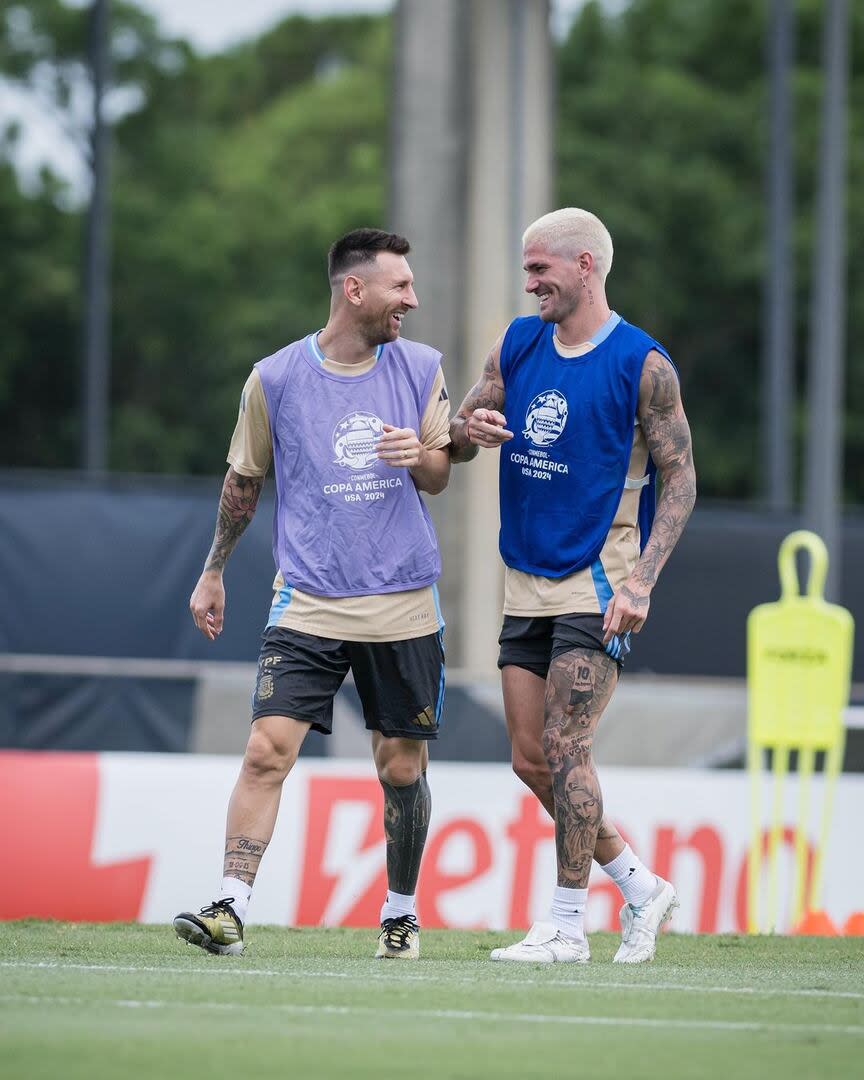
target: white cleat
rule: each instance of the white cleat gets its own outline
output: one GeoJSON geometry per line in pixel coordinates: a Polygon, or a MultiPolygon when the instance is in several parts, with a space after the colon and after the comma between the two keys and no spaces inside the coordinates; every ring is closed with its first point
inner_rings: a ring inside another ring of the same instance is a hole
{"type": "Polygon", "coordinates": [[[646,903],[636,909],[627,903],[622,907],[619,914],[622,932],[622,942],[612,962],[618,963],[637,964],[652,960],[655,954],[657,935],[662,925],[670,921],[674,909],[680,906],[673,884],[658,877],[655,891],[646,903]]]}
{"type": "Polygon", "coordinates": [[[572,963],[587,963],[590,958],[588,942],[564,936],[553,924],[543,923],[535,923],[522,941],[503,948],[494,949],[490,955],[490,960],[497,961],[535,963],[548,964],[557,962],[572,963]]]}

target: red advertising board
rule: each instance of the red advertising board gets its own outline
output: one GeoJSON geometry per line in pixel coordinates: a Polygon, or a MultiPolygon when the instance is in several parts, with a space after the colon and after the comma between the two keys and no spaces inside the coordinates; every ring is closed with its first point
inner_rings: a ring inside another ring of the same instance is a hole
{"type": "MultiPolygon", "coordinates": [[[[0,918],[39,917],[89,921],[132,920],[167,923],[178,909],[205,904],[218,893],[226,805],[240,763],[234,758],[204,756],[3,752],[0,756],[0,841],[16,874],[16,888],[0,890],[0,918]]],[[[546,912],[555,878],[552,822],[505,765],[432,764],[429,773],[434,808],[418,891],[419,918],[426,927],[523,928],[546,912]]],[[[249,921],[290,925],[375,926],[386,887],[381,789],[369,762],[301,760],[285,785],[277,829],[259,873],[249,921]]],[[[744,930],[749,816],[746,776],[730,771],[609,769],[601,773],[607,811],[647,864],[675,883],[682,901],[674,929],[705,932],[744,930]]],[[[854,828],[864,797],[863,778],[840,778],[826,864],[824,906],[839,923],[863,903],[864,870],[843,854],[858,848],[854,828]]],[[[589,929],[616,929],[620,895],[614,885],[595,867],[589,894],[589,929]]],[[[790,854],[781,864],[781,889],[791,877],[795,803],[791,792],[784,840],[790,854]]],[[[789,914],[781,909],[779,930],[789,914]]]]}

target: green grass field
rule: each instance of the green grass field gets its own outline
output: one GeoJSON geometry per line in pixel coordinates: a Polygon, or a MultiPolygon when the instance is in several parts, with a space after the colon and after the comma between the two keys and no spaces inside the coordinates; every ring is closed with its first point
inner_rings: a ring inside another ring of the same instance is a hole
{"type": "Polygon", "coordinates": [[[618,938],[608,934],[592,934],[592,963],[584,966],[491,964],[488,949],[519,936],[482,932],[424,931],[420,962],[374,961],[375,932],[251,927],[244,957],[212,957],[181,942],[166,927],[119,924],[97,925],[25,921],[0,924],[0,1075],[6,1080],[198,1077],[261,1080],[272,1077],[524,1078],[528,1077],[653,1078],[835,1078],[864,1076],[864,939],[665,935],[655,962],[633,968],[611,964],[618,938]]]}

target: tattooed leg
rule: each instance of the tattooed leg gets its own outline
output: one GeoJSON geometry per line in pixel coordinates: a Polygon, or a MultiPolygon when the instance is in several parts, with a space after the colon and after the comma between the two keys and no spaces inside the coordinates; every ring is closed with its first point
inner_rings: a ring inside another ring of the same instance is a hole
{"type": "Polygon", "coordinates": [[[373,731],[372,741],[373,757],[384,794],[384,825],[387,844],[386,852],[389,891],[406,896],[414,895],[431,812],[431,798],[426,776],[428,761],[428,750],[426,742],[396,737],[387,737],[373,731]]]}
{"type": "Polygon", "coordinates": [[[393,892],[408,896],[415,894],[420,864],[428,830],[431,807],[431,795],[424,771],[414,783],[403,787],[396,787],[381,779],[385,799],[384,812],[384,823],[387,843],[386,850],[388,886],[393,892]]]}
{"type": "Polygon", "coordinates": [[[224,863],[224,876],[234,878],[252,886],[265,850],[272,836],[278,812],[283,783],[294,764],[310,724],[281,716],[265,716],[253,723],[240,772],[229,802],[224,863]]]}
{"type": "Polygon", "coordinates": [[[618,830],[604,813],[597,836],[594,852],[594,859],[601,867],[606,866],[624,851],[626,845],[618,830]]]}
{"type": "MultiPolygon", "coordinates": [[[[553,821],[555,816],[550,770],[543,747],[545,680],[526,669],[513,665],[507,665],[502,670],[502,686],[506,721],[511,745],[512,767],[517,776],[536,796],[553,821]]],[[[600,825],[593,859],[601,865],[607,865],[624,850],[624,842],[613,823],[604,815],[600,825]]]]}
{"type": "Polygon", "coordinates": [[[254,883],[261,859],[269,841],[259,840],[244,836],[227,836],[226,843],[223,870],[223,876],[239,879],[251,887],[254,883]]]}
{"type": "Polygon", "coordinates": [[[544,749],[551,774],[555,812],[558,885],[572,888],[587,888],[591,864],[603,816],[603,801],[592,754],[593,737],[599,720],[609,701],[617,681],[617,665],[606,653],[585,649],[575,649],[554,659],[551,664],[546,686],[544,749]]]}

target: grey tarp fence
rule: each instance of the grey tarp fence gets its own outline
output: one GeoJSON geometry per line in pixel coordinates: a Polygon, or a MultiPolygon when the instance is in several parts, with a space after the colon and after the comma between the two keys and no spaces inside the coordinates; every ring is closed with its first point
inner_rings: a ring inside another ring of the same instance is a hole
{"type": "MultiPolygon", "coordinates": [[[[221,480],[165,480],[119,477],[93,482],[72,474],[0,473],[0,653],[46,656],[254,662],[271,598],[273,567],[271,548],[272,500],[266,493],[226,572],[228,603],[225,632],[216,643],[207,643],[194,628],[186,605],[212,538],[221,480]]],[[[797,516],[700,505],[656,590],[646,631],[636,641],[628,670],[662,674],[742,677],[745,671],[744,622],[751,607],[780,595],[775,556],[782,537],[802,524],[797,516]]],[[[186,750],[195,680],[57,675],[0,673],[0,744],[76,748],[186,750]]],[[[864,627],[864,576],[858,570],[864,546],[864,518],[847,518],[844,533],[843,603],[864,627]]],[[[441,587],[445,616],[451,621],[459,617],[444,568],[441,587]]],[[[864,629],[856,635],[854,680],[864,681],[864,629]]]]}

